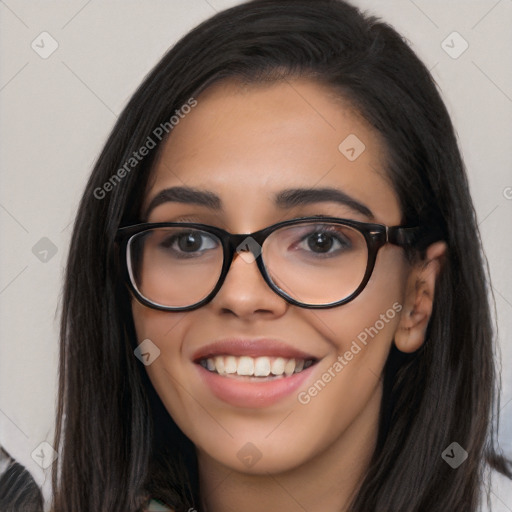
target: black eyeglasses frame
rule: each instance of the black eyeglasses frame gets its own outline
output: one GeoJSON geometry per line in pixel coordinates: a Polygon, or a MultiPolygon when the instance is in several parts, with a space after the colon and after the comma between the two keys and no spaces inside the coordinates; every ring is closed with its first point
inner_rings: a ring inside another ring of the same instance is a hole
{"type": "Polygon", "coordinates": [[[276,230],[286,226],[317,222],[338,224],[350,227],[360,232],[365,238],[368,249],[368,257],[366,270],[362,282],[352,294],[337,302],[325,304],[309,304],[303,303],[291,297],[274,283],[268,274],[263,262],[261,249],[257,255],[247,244],[254,257],[261,274],[270,288],[289,303],[307,309],[325,309],[340,306],[353,300],[364,290],[373,272],[379,249],[388,243],[402,247],[414,246],[419,238],[420,230],[419,226],[388,226],[376,223],[368,223],[335,217],[323,216],[311,216],[291,219],[279,222],[252,233],[246,234],[233,234],[218,227],[200,223],[178,222],[140,223],[119,228],[116,234],[115,240],[119,245],[124,278],[135,297],[141,304],[154,309],[171,312],[192,311],[210,302],[221,288],[224,282],[238,247],[250,236],[261,248],[267,238],[276,230]],[[223,247],[223,264],[219,279],[213,290],[202,300],[192,305],[175,307],[165,306],[152,302],[140,293],[133,282],[128,269],[128,243],[133,236],[152,229],[165,227],[174,227],[196,229],[213,234],[220,240],[223,247]]]}

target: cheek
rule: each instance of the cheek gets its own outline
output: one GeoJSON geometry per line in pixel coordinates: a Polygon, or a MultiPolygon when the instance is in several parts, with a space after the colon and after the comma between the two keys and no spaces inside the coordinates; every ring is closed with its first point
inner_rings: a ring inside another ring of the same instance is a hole
{"type": "Polygon", "coordinates": [[[353,420],[368,410],[368,404],[372,403],[371,408],[376,416],[380,407],[380,379],[400,318],[405,293],[406,267],[398,264],[397,260],[382,257],[371,279],[363,292],[356,299],[345,305],[329,310],[303,311],[308,323],[313,326],[329,344],[330,350],[318,371],[315,382],[309,382],[309,387],[302,389],[298,398],[310,418],[323,417],[326,429],[326,439],[346,430],[353,420]]]}
{"type": "Polygon", "coordinates": [[[391,247],[386,247],[379,253],[375,268],[369,281],[364,290],[354,300],[340,307],[324,310],[317,310],[313,316],[318,319],[317,326],[327,338],[341,350],[345,349],[348,340],[359,339],[362,343],[380,337],[387,339],[391,339],[398,325],[405,295],[407,276],[407,265],[399,248],[391,247]]]}
{"type": "Polygon", "coordinates": [[[333,369],[345,375],[345,379],[339,379],[338,383],[349,378],[361,381],[365,375],[373,381],[380,376],[400,321],[405,295],[407,276],[407,266],[399,248],[386,247],[387,251],[381,250],[375,269],[369,282],[361,294],[352,301],[340,307],[324,310],[304,310],[301,314],[307,316],[307,321],[329,342],[331,355],[329,361],[337,360],[343,367],[337,366],[333,369]]]}
{"type": "Polygon", "coordinates": [[[186,323],[182,321],[188,312],[172,313],[155,310],[143,306],[134,300],[132,304],[132,311],[137,338],[139,344],[145,341],[146,347],[158,354],[145,368],[154,387],[165,405],[176,398],[176,388],[183,377],[179,371],[183,368],[182,359],[182,347],[183,331],[186,323]],[[176,386],[171,385],[176,380],[176,386]]]}
{"type": "Polygon", "coordinates": [[[180,323],[187,313],[172,313],[160,311],[145,307],[135,300],[132,300],[132,312],[137,338],[137,342],[140,343],[146,339],[151,340],[161,351],[180,350],[180,344],[175,342],[171,344],[171,340],[179,339],[180,323]]]}
{"type": "Polygon", "coordinates": [[[172,313],[155,310],[143,306],[133,300],[132,309],[138,344],[144,340],[149,339],[159,351],[159,355],[150,365],[144,366],[153,387],[169,414],[181,430],[191,438],[195,429],[194,418],[203,418],[204,412],[193,397],[188,381],[192,363],[186,359],[183,353],[183,341],[193,319],[190,312],[172,313]]]}
{"type": "Polygon", "coordinates": [[[336,313],[334,311],[330,314],[321,313],[317,318],[322,321],[317,325],[324,336],[329,340],[339,353],[343,353],[351,349],[354,345],[358,345],[362,348],[368,348],[367,352],[374,350],[381,351],[377,346],[377,342],[384,351],[388,349],[399,323],[401,312],[403,308],[403,294],[397,290],[394,292],[387,287],[384,294],[362,294],[347,305],[343,306],[344,310],[336,313]]]}

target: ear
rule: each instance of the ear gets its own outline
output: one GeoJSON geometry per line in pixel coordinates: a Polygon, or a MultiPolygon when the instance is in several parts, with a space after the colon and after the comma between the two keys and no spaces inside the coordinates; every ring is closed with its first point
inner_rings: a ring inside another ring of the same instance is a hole
{"type": "Polygon", "coordinates": [[[447,249],[446,242],[436,242],[428,247],[425,253],[425,257],[411,269],[407,281],[405,299],[394,341],[396,346],[400,351],[408,353],[413,352],[420,348],[424,341],[427,328],[432,312],[436,281],[442,267],[447,249]]]}

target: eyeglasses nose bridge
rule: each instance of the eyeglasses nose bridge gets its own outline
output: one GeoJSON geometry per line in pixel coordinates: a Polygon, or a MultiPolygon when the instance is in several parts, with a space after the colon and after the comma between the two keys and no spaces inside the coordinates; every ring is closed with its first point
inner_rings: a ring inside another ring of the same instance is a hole
{"type": "Polygon", "coordinates": [[[260,256],[262,249],[262,245],[266,237],[262,236],[260,231],[254,233],[240,234],[230,234],[228,241],[228,245],[233,255],[233,259],[235,255],[240,255],[240,253],[250,252],[255,260],[260,256]]]}
{"type": "Polygon", "coordinates": [[[221,275],[217,286],[222,287],[231,270],[234,261],[237,256],[241,257],[245,263],[252,263],[256,265],[256,270],[271,289],[272,287],[268,281],[262,260],[260,259],[262,250],[261,246],[266,238],[265,233],[261,231],[247,234],[234,234],[228,233],[224,240],[224,255],[225,259],[224,264],[224,269],[221,275]],[[251,258],[244,257],[246,253],[251,253],[251,258]]]}

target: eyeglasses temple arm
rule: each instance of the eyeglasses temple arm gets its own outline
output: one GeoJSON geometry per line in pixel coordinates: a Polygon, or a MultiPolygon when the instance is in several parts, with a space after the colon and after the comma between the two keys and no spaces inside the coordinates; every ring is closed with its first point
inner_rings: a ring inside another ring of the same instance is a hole
{"type": "Polygon", "coordinates": [[[388,227],[386,233],[387,237],[387,241],[393,244],[400,246],[411,246],[416,244],[421,237],[421,232],[420,227],[388,227]]]}
{"type": "Polygon", "coordinates": [[[396,226],[387,228],[387,241],[399,246],[415,246],[419,244],[423,247],[427,246],[436,241],[443,239],[444,237],[440,229],[436,228],[427,231],[419,226],[413,227],[404,227],[396,226]]]}

